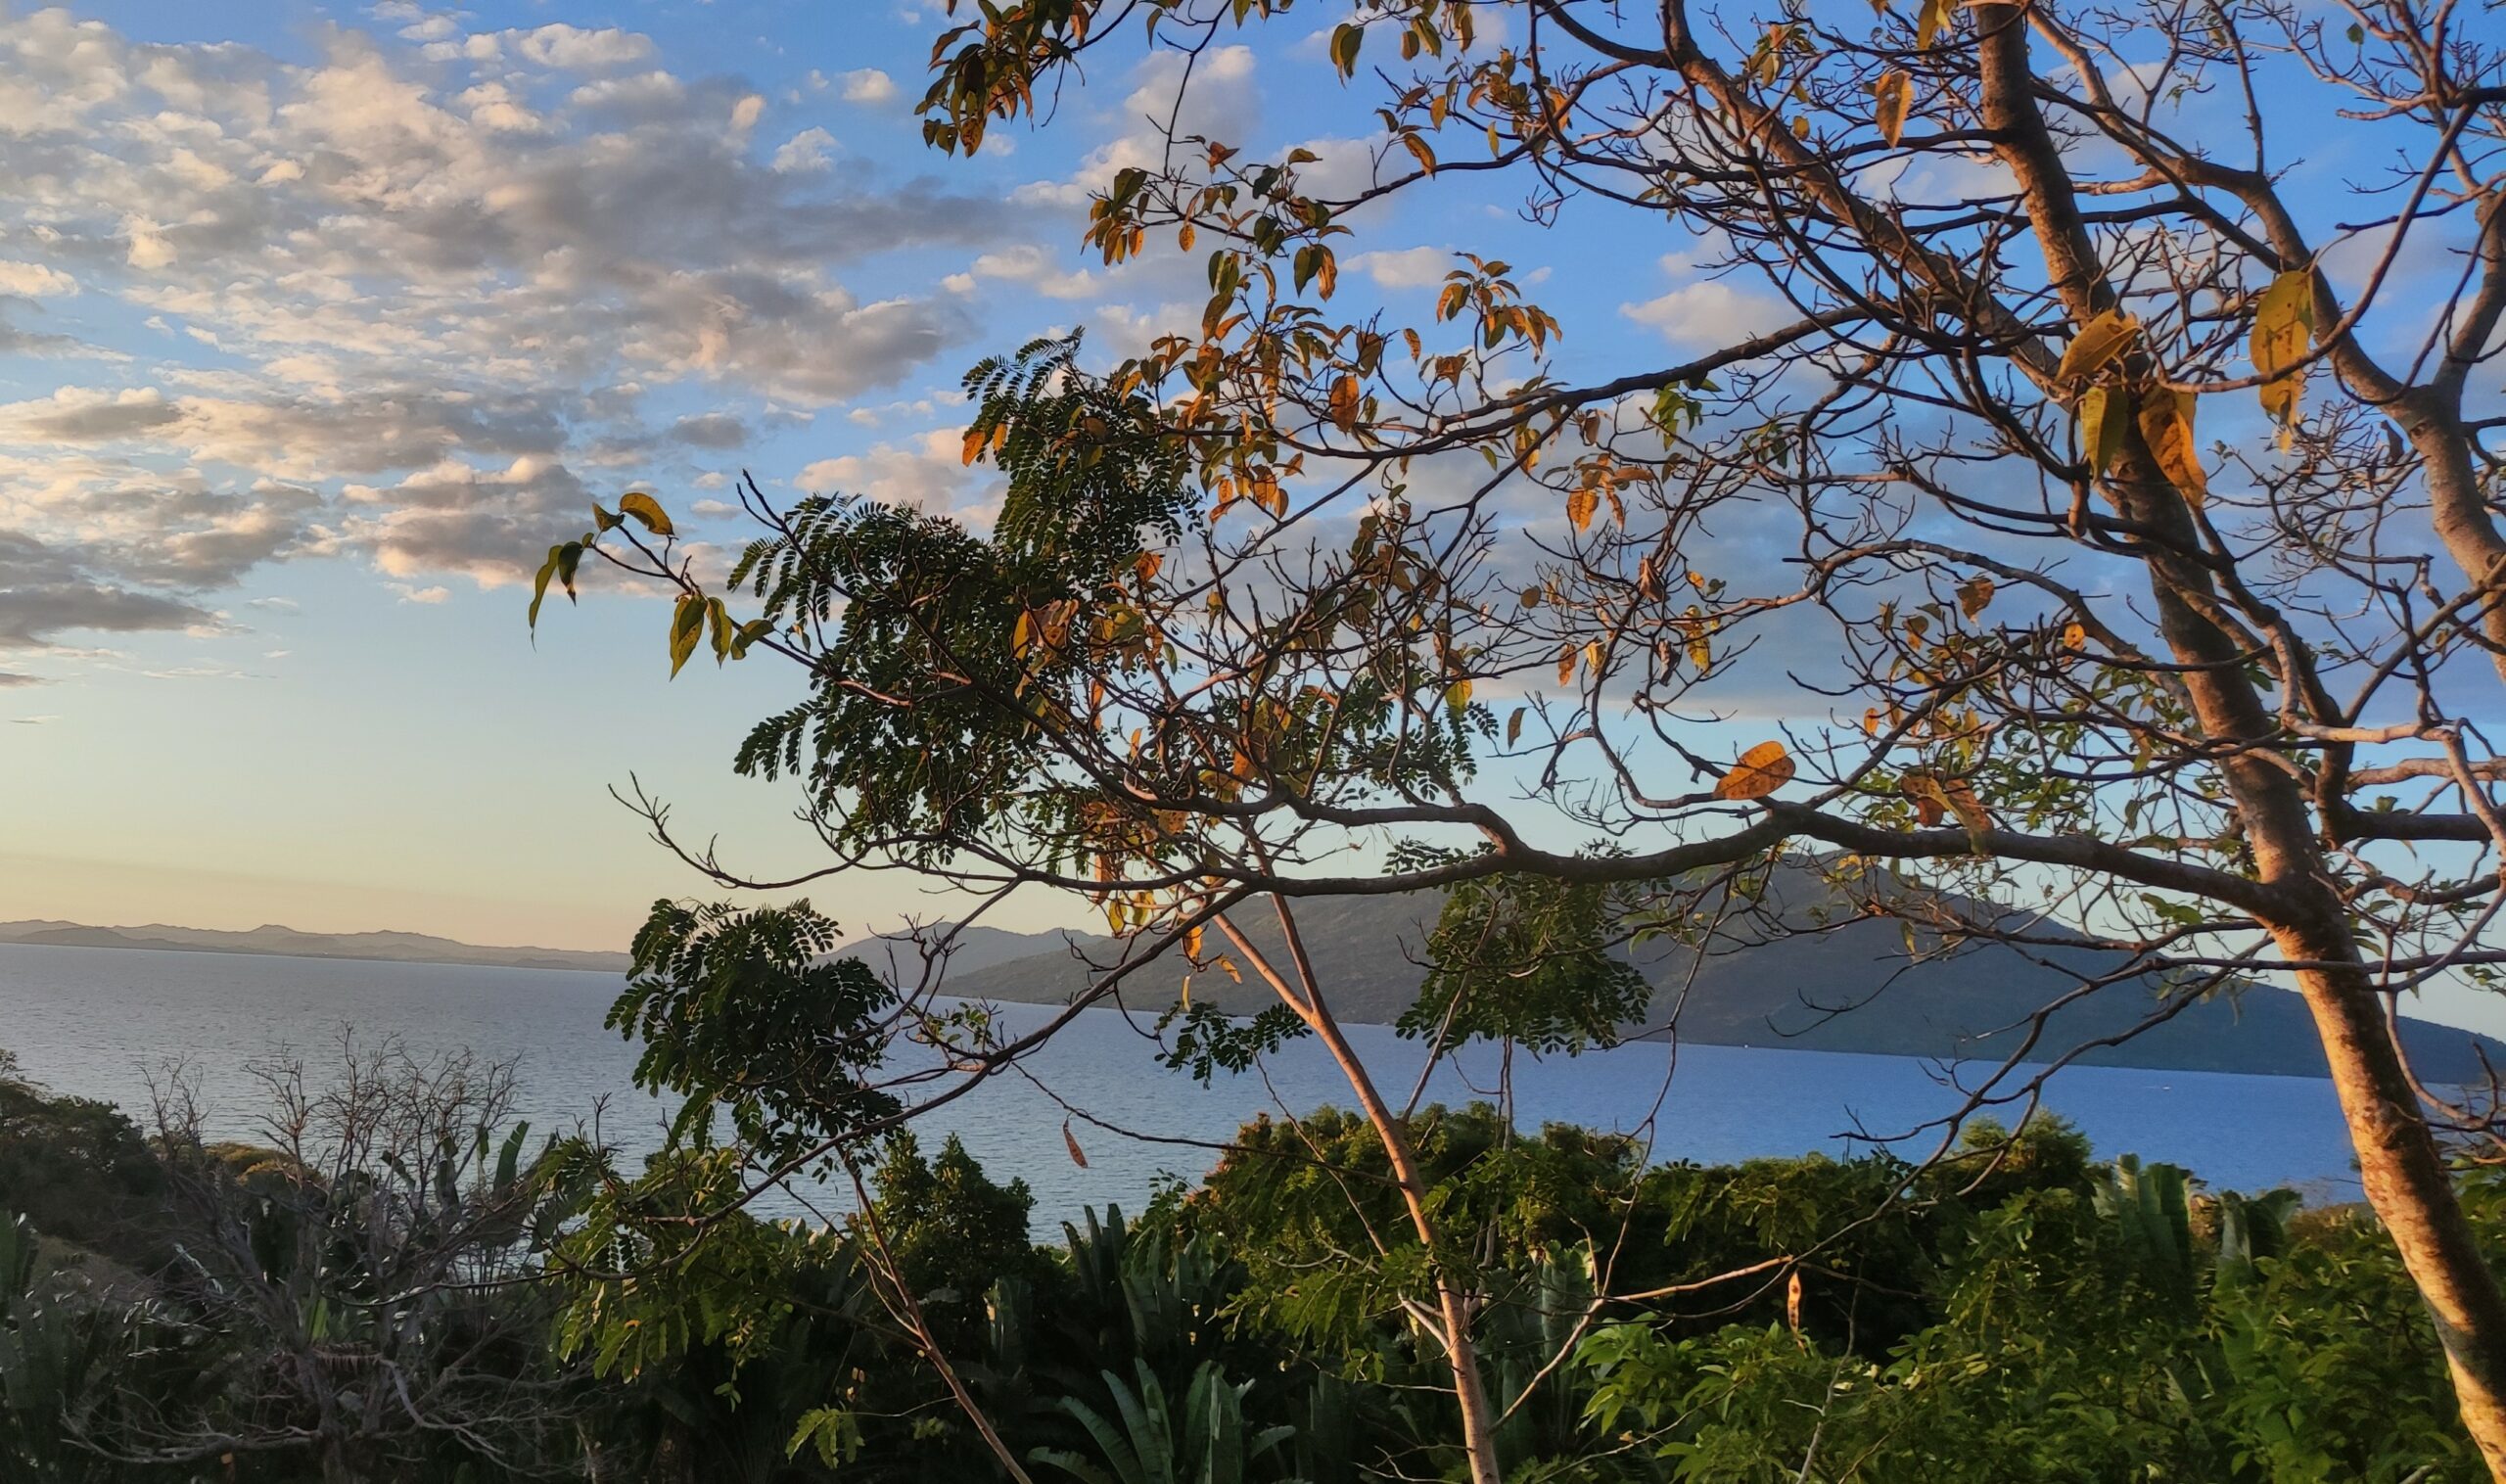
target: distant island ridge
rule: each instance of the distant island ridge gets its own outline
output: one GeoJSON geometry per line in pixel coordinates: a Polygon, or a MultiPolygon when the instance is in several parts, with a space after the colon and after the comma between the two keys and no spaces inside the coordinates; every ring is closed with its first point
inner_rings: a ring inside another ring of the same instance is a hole
{"type": "Polygon", "coordinates": [[[626,952],[472,945],[437,936],[405,932],[314,933],[269,923],[250,930],[196,929],[162,924],[106,927],[56,920],[0,921],[0,942],[58,947],[220,952],[302,957],[569,970],[624,974],[631,961],[626,952]]]}
{"type": "MultiPolygon", "coordinates": [[[[2027,1034],[2027,1016],[2114,958],[2094,947],[2039,949],[2029,953],[1988,943],[1910,961],[1895,924],[1869,918],[1804,931],[1761,932],[1710,941],[1703,955],[1660,946],[1627,954],[1654,987],[1657,1019],[1678,1000],[1678,1038],[1683,1043],[1856,1052],[1957,1061],[2004,1060],[2027,1034]]],[[[2167,1020],[2111,1045],[2156,1005],[2153,989],[2123,982],[2070,1003],[2048,1019],[2025,1059],[2039,1061],[2073,1052],[2086,1065],[2319,1077],[2326,1071],[2310,1015],[2297,996],[2256,983],[2187,1005],[2167,1020]]],[[[626,952],[473,945],[411,932],[309,933],[271,924],[243,932],[152,925],[114,928],[39,919],[0,923],[0,943],[626,973],[626,952]]],[[[1408,1007],[1421,980],[1419,953],[1439,903],[1428,893],[1307,901],[1299,907],[1303,938],[1344,1022],[1388,1025],[1408,1007]]],[[[978,925],[958,931],[944,992],[966,999],[1065,1004],[1119,955],[1113,939],[1059,930],[1025,933],[978,925]]],[[[2460,1085],[2485,1082],[2487,1064],[2506,1069],[2506,1043],[2422,1018],[2401,1017],[2402,1043],[2423,1081],[2460,1085]]],[[[1252,1014],[1274,1001],[1259,981],[1206,968],[1192,978],[1193,998],[1230,1014],[1252,1014]]],[[[1134,975],[1118,999],[1134,1011],[1162,1012],[1182,990],[1181,959],[1134,975]]],[[[919,977],[916,951],[902,939],[869,936],[842,948],[904,980],[919,977]]],[[[1277,928],[1266,916],[1243,925],[1265,953],[1277,953],[1277,928]]]]}

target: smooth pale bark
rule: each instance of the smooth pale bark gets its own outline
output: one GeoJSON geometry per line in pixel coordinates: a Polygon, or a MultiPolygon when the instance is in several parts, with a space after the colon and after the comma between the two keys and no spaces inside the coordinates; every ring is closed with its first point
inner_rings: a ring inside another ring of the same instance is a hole
{"type": "MultiPolygon", "coordinates": [[[[1413,1230],[1432,1256],[1441,1250],[1435,1221],[1427,1206],[1430,1190],[1404,1123],[1381,1095],[1363,1059],[1348,1043],[1318,985],[1286,901],[1275,898],[1296,983],[1292,984],[1223,914],[1217,920],[1224,933],[1276,994],[1317,1036],[1343,1075],[1386,1156],[1413,1230]]],[[[1502,1484],[1503,1472],[1495,1443],[1500,1417],[1486,1393],[1473,1339],[1474,1308],[1470,1295],[1448,1277],[1437,1263],[1438,1327],[1462,1419],[1472,1484],[1502,1484]]]]}

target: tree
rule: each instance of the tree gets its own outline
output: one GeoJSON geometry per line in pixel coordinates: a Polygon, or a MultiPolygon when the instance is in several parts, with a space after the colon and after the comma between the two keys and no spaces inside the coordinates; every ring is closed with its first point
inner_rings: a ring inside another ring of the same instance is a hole
{"type": "MultiPolygon", "coordinates": [[[[1322,13],[1346,86],[1377,107],[1364,185],[1295,142],[1176,136],[1102,184],[1087,237],[1109,264],[1173,251],[1206,255],[1207,310],[1142,355],[1089,376],[1066,349],[987,366],[968,459],[992,459],[1009,484],[990,538],[905,510],[812,499],[788,513],[751,499],[769,528],[730,584],[764,600],[744,626],[669,552],[667,517],[586,540],[681,591],[672,645],[682,664],[709,629],[718,657],[766,647],[809,667],[803,703],[760,727],[739,765],[798,779],[836,860],[908,868],[987,896],[1035,887],[1090,895],[1131,946],[1095,982],[1111,996],[1147,963],[1224,957],[1273,985],[1282,1013],[1254,1024],[1251,1047],[1300,1032],[1318,1037],[1349,1073],[1438,1275],[1432,1330],[1451,1359],[1476,1478],[1494,1477],[1485,1398],[1470,1354],[1472,1295],[1426,1209],[1401,1114],[1340,1037],[1325,987],[1305,970],[1294,904],[1317,896],[1547,882],[1623,894],[1616,931],[1694,934],[1752,912],[1814,931],[1822,914],[1880,913],[1907,924],[1910,953],[2093,944],[2116,951],[2072,996],[2154,991],[2146,1020],[2267,980],[2297,990],[2315,1018],[2372,1206],[2426,1302],[2470,1437],[2506,1479],[2506,1306],[2446,1168],[2444,1137],[2490,1132],[2484,1109],[2420,1086],[2390,1033],[2395,997],[2433,981],[2487,983],[2506,773],[2482,721],[2506,672],[2492,359],[2506,313],[2506,59],[2493,34],[2449,2],[2352,0],[2322,13],[2284,0],[1881,4],[1866,22],[1780,1],[1706,18],[1681,0],[1003,0],[953,19],[935,41],[926,138],[965,152],[1143,44],[1196,58],[1236,36],[1322,13]],[[1388,203],[1420,195],[1510,200],[1584,241],[1692,244],[1692,265],[1780,311],[1703,350],[1616,368],[1572,365],[1527,276],[1461,253],[1428,319],[1341,295],[1339,267],[1388,203]],[[2302,162],[2330,117],[2388,163],[2363,179],[2302,162]],[[1833,895],[1804,920],[1765,885],[1778,863],[1816,868],[1833,895]],[[1769,655],[1792,682],[1781,728],[1715,718],[1762,713],[1769,655]]],[[[2023,1094],[2049,1006],[2017,1007],[2018,1046],[1968,1106],[2023,1094]]],[[[1243,1029],[1187,1021],[1223,1061],[1250,1054],[1243,1029]]],[[[1543,961],[1592,954],[1589,933],[1539,949],[1543,961]]],[[[550,552],[569,589],[583,543],[550,552]]],[[[978,1047],[979,1073],[1025,1046],[978,1047]]]]}
{"type": "Polygon", "coordinates": [[[167,1319],[178,1315],[213,1382],[197,1397],[170,1395],[161,1379],[124,1366],[116,1378],[132,1404],[81,1446],[131,1464],[175,1464],[273,1455],[310,1464],[324,1481],[444,1476],[488,1469],[508,1478],[562,1473],[578,1375],[548,1362],[542,1338],[556,1317],[553,1296],[537,1281],[538,1262],[580,1201],[571,1174],[588,1161],[555,1141],[529,1159],[529,1125],[512,1120],[513,1068],[460,1054],[421,1061],[395,1043],[364,1048],[346,1039],[330,1081],[315,1082],[301,1059],[279,1056],[249,1068],[265,1095],[261,1145],[212,1140],[185,1081],[161,1084],[152,1126],[167,1196],[162,1230],[177,1256],[159,1279],[167,1319]]]}

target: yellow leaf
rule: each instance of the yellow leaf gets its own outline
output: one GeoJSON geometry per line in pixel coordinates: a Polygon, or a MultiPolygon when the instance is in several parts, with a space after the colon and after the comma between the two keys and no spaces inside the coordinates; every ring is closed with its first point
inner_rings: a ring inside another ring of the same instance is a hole
{"type": "Polygon", "coordinates": [[[2304,377],[2303,359],[2311,346],[2314,327],[2312,275],[2303,269],[2279,274],[2259,298],[2250,338],[2251,354],[2256,373],[2267,379],[2258,391],[2265,413],[2284,429],[2294,425],[2301,398],[2304,377]]]}
{"type": "Polygon", "coordinates": [[[1959,584],[1956,590],[1962,612],[1970,620],[1976,618],[1989,606],[1996,592],[1996,585],[1991,578],[1980,574],[1959,584]]]}
{"type": "Polygon", "coordinates": [[[2065,383],[2087,382],[2127,351],[2140,333],[2139,320],[2118,310],[2109,310],[2099,314],[2078,332],[2065,349],[2057,371],[2057,380],[2065,383]]]}
{"type": "Polygon", "coordinates": [[[683,594],[677,600],[670,629],[669,648],[672,661],[671,673],[674,677],[692,654],[704,629],[708,606],[703,600],[683,594]]]}
{"type": "Polygon", "coordinates": [[[2125,422],[2118,414],[2114,390],[2103,385],[2091,388],[2081,398],[2079,404],[2081,445],[2090,462],[2092,476],[2104,473],[2120,453],[2125,422]]]}
{"type": "Polygon", "coordinates": [[[1446,701],[1454,711],[1459,712],[1465,710],[1469,704],[1474,683],[1468,678],[1462,678],[1452,683],[1446,690],[1446,701]]]}
{"type": "Polygon", "coordinates": [[[1200,926],[1194,926],[1185,931],[1184,946],[1187,957],[1197,961],[1200,955],[1203,930],[1200,926]]]}
{"type": "Polygon", "coordinates": [[[653,496],[640,490],[626,494],[620,501],[619,512],[622,516],[633,516],[650,531],[664,536],[675,535],[673,523],[653,496]]]}
{"type": "Polygon", "coordinates": [[[1575,647],[1570,644],[1562,647],[1557,668],[1557,680],[1560,685],[1570,683],[1574,674],[1577,653],[1575,647]]]}
{"type": "Polygon", "coordinates": [[[961,450],[961,463],[966,466],[972,466],[982,454],[989,439],[988,431],[978,426],[968,430],[964,436],[961,450]]]}
{"type": "Polygon", "coordinates": [[[1587,643],[1584,650],[1584,658],[1588,669],[1598,674],[1602,669],[1605,653],[1603,645],[1598,639],[1587,643]]]}
{"type": "Polygon", "coordinates": [[[1899,144],[1910,104],[1910,76],[1903,69],[1887,70],[1875,85],[1875,121],[1885,143],[1892,148],[1899,144]]]}
{"type": "Polygon", "coordinates": [[[2206,481],[2194,437],[2194,394],[2157,385],[2142,395],[2137,415],[2138,426],[2160,469],[2188,502],[2199,509],[2206,494],[2206,481]]]}
{"type": "Polygon", "coordinates": [[[2076,649],[2085,647],[2089,637],[2088,632],[2083,625],[2075,621],[2065,624],[2062,636],[2065,647],[2076,649]]]}
{"type": "Polygon", "coordinates": [[[1919,48],[1928,48],[1948,23],[1952,0],[1922,0],[1917,19],[1917,44],[1919,48]]]}
{"type": "Polygon", "coordinates": [[[1742,754],[1734,768],[1719,780],[1714,791],[1716,798],[1732,801],[1755,800],[1771,794],[1794,776],[1794,764],[1781,742],[1769,741],[1755,745],[1742,754]]]}
{"type": "Polygon", "coordinates": [[[1599,495],[1592,489],[1588,487],[1578,489],[1571,493],[1567,502],[1567,513],[1574,528],[1579,531],[1587,529],[1597,511],[1600,502],[1599,495]]]}

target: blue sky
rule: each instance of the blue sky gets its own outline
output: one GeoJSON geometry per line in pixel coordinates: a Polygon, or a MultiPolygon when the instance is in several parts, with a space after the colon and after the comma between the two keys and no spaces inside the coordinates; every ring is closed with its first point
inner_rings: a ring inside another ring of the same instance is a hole
{"type": "MultiPolygon", "coordinates": [[[[517,583],[548,541],[580,529],[587,500],[652,487],[704,538],[738,538],[713,505],[742,468],[778,493],[837,487],[982,518],[989,491],[958,460],[954,387],[968,363],[1045,329],[1085,324],[1108,353],[1198,314],[1198,266],[1164,255],[1111,273],[1078,255],[1083,188],[1137,154],[1172,70],[1130,58],[1070,93],[1048,130],[1005,129],[972,162],[927,152],[912,115],[938,5],[720,2],[716,4],[309,7],[96,4],[0,17],[0,728],[11,797],[0,851],[0,916],[433,930],[478,940],[617,945],[653,896],[692,891],[605,794],[634,771],[766,869],[808,858],[781,791],[728,775],[733,741],[790,683],[765,667],[663,680],[659,607],[598,592],[526,640],[517,583]]],[[[1195,104],[1227,134],[1316,143],[1344,170],[1367,170],[1366,118],[1296,24],[1209,63],[1195,104]]],[[[1508,251],[1536,277],[1549,243],[1493,204],[1462,199],[1388,223],[1346,277],[1360,293],[1424,297],[1458,243],[1508,251]]],[[[1599,363],[1664,331],[1622,312],[1678,287],[1652,274],[1593,284],[1576,354],[1599,363]]],[[[885,887],[850,890],[849,920],[878,920],[931,904],[885,887]]]]}
{"type": "MultiPolygon", "coordinates": [[[[959,461],[958,378],[971,362],[1047,330],[1084,325],[1103,356],[1199,317],[1202,266],[1162,249],[1111,272],[1078,251],[1087,187],[1140,158],[1174,83],[1173,58],[1118,57],[1066,93],[1048,128],[1005,127],[970,162],[926,151],[911,110],[942,7],[933,0],[680,0],[612,7],[99,3],[0,11],[0,917],[434,931],[476,941],[620,947],[653,897],[700,891],[607,795],[636,775],[740,866],[774,875],[813,861],[783,789],[734,778],[728,760],[748,721],[788,700],[794,676],[765,664],[666,675],[661,604],[598,587],[526,636],[522,580],[546,545],[582,530],[587,502],[649,487],[702,544],[739,540],[726,482],[748,469],[772,495],[838,488],[984,520],[994,492],[959,461]]],[[[1710,273],[1711,248],[1631,215],[1582,209],[1549,231],[1468,184],[1374,213],[1343,261],[1341,300],[1421,318],[1456,246],[1506,256],[1567,329],[1555,370],[1569,380],[1661,362],[1790,318],[1768,291],[1710,273]]],[[[1374,124],[1323,60],[1330,6],[1205,58],[1184,127],[1267,148],[1317,151],[1316,183],[1367,179],[1374,124]]],[[[2297,119],[2294,145],[2327,183],[2371,176],[2384,144],[2322,115],[2297,119]]],[[[950,909],[886,876],[819,896],[850,928],[950,909]]],[[[1761,718],[1799,652],[1774,648],[1734,676],[1761,718]]],[[[2365,333],[2395,345],[2417,336],[2424,296],[2394,295],[2365,333]]],[[[2443,240],[2424,233],[2404,255],[2403,282],[2443,262],[2443,240]]],[[[2332,189],[2301,198],[2327,221],[2356,201],[2332,189]]],[[[2374,242],[2335,253],[2336,279],[2362,272],[2374,242]]],[[[1779,581],[1788,537],[1759,550],[1757,578],[1779,581]]],[[[1043,902],[1006,927],[1057,921],[1043,902]]]]}

